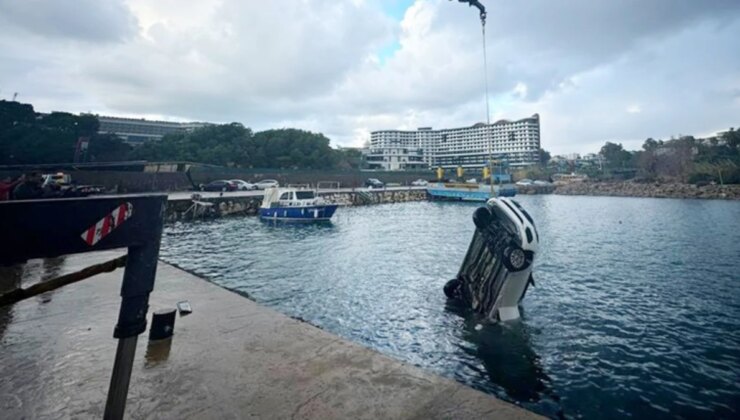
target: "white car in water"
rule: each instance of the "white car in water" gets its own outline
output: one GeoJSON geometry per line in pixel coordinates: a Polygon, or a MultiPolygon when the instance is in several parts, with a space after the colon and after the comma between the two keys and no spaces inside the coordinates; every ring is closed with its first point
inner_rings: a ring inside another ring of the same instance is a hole
{"type": "Polygon", "coordinates": [[[485,206],[477,209],[472,216],[476,227],[472,240],[457,276],[445,285],[444,291],[448,298],[461,300],[475,311],[485,316],[492,321],[508,321],[520,318],[518,306],[524,297],[529,286],[534,284],[532,273],[533,261],[538,249],[539,236],[532,218],[517,202],[508,198],[499,197],[490,199],[485,206]]]}

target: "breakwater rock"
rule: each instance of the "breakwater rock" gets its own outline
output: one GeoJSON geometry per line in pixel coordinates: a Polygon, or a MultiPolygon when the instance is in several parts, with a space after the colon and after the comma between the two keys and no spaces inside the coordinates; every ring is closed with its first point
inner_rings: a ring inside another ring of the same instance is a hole
{"type": "Polygon", "coordinates": [[[558,185],[554,192],[555,194],[568,195],[618,196],[631,197],[678,198],[719,199],[740,200],[740,185],[713,185],[699,186],[690,184],[674,183],[649,183],[627,182],[580,182],[562,185],[558,185]]]}
{"type": "Polygon", "coordinates": [[[556,189],[555,185],[550,184],[550,185],[516,185],[517,194],[524,195],[544,194],[548,194],[552,193],[556,189]]]}

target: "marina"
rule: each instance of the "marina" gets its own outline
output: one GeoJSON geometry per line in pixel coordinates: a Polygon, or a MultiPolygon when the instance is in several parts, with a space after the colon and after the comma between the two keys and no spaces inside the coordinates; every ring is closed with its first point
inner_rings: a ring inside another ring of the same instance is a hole
{"type": "Polygon", "coordinates": [[[627,411],[636,419],[668,416],[732,418],[738,413],[736,376],[740,370],[738,301],[736,244],[740,239],[740,209],[735,202],[538,195],[516,197],[535,221],[541,242],[534,266],[535,287],[529,289],[521,306],[521,321],[490,325],[464,307],[448,301],[442,290],[446,282],[456,276],[473,234],[472,215],[479,203],[416,202],[342,208],[329,225],[270,225],[253,218],[228,218],[168,225],[164,232],[162,258],[265,305],[404,362],[447,377],[549,417],[622,418],[627,411]],[[285,252],[273,252],[279,245],[285,252]]]}
{"type": "Polygon", "coordinates": [[[6,49],[0,110],[0,419],[494,419],[740,419],[740,141],[736,43],[740,36],[740,3],[697,4],[521,3],[476,0],[351,2],[158,2],[157,6],[117,0],[105,5],[0,2],[0,36],[6,49]]]}

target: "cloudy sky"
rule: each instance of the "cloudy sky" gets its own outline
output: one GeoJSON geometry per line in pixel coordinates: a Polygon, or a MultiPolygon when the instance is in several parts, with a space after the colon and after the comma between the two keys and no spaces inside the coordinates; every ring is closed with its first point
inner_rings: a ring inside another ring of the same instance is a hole
{"type": "MultiPolygon", "coordinates": [[[[256,130],[279,127],[296,127],[326,133],[335,145],[361,145],[373,130],[430,126],[437,128],[465,126],[485,120],[481,34],[477,11],[455,1],[433,0],[0,0],[0,98],[7,99],[19,91],[19,101],[32,103],[39,111],[57,110],[166,119],[223,122],[237,121],[256,130]]],[[[706,135],[740,124],[740,0],[482,0],[489,10],[487,33],[492,120],[541,114],[542,146],[553,153],[594,152],[607,140],[623,142],[628,148],[639,148],[646,137],[666,138],[678,134],[706,135]]]]}

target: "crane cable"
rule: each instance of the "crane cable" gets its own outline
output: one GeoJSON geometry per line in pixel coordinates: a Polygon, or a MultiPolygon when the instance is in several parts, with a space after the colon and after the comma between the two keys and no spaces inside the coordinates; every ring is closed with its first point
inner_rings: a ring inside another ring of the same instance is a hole
{"type": "Polygon", "coordinates": [[[494,190],[493,185],[493,166],[492,149],[491,138],[490,115],[489,93],[488,74],[487,58],[486,35],[485,27],[486,21],[486,16],[485,12],[481,12],[482,38],[483,51],[484,71],[485,91],[486,113],[486,119],[487,123],[486,128],[486,135],[488,142],[488,160],[490,184],[492,194],[494,190]]]}

